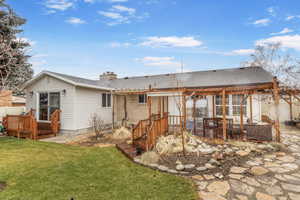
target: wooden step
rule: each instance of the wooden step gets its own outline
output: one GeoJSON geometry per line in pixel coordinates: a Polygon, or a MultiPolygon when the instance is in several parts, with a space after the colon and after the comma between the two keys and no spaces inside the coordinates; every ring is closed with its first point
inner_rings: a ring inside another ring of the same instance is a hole
{"type": "Polygon", "coordinates": [[[133,160],[134,157],[141,153],[137,148],[130,144],[124,143],[120,143],[122,144],[117,144],[116,146],[118,150],[119,150],[126,156],[130,159],[133,160]]]}

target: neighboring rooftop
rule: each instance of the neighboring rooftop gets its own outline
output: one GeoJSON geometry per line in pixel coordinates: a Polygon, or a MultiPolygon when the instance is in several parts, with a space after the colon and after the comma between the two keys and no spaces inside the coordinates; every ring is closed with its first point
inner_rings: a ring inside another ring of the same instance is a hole
{"type": "Polygon", "coordinates": [[[119,78],[108,79],[92,80],[64,74],[53,72],[47,71],[41,72],[48,74],[53,75],[77,84],[80,86],[87,86],[99,88],[107,88],[119,90],[144,90],[149,88],[150,84],[152,88],[161,89],[167,89],[181,87],[189,88],[202,87],[212,87],[217,86],[222,87],[227,86],[248,85],[268,83],[272,82],[272,75],[261,67],[248,67],[244,68],[239,68],[223,69],[203,71],[198,71],[181,73],[165,74],[158,75],[142,76],[119,78]]]}

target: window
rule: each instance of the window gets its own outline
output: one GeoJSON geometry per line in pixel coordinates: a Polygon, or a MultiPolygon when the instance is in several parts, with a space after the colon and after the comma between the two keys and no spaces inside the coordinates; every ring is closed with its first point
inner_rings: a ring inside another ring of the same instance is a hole
{"type": "MultiPolygon", "coordinates": [[[[243,99],[244,101],[245,96],[243,95],[238,94],[236,95],[226,95],[226,115],[231,116],[239,116],[240,114],[240,104],[243,99]]],[[[215,101],[216,111],[216,115],[223,115],[222,108],[222,97],[221,95],[217,95],[215,101]]],[[[243,103],[243,113],[246,117],[247,107],[247,101],[246,99],[243,103]]]]}
{"type": "Polygon", "coordinates": [[[241,100],[242,102],[244,99],[243,105],[242,108],[243,106],[243,115],[246,115],[247,109],[246,110],[247,106],[247,101],[248,100],[244,100],[245,97],[244,95],[232,95],[232,114],[235,115],[240,115],[241,109],[240,110],[241,106],[240,108],[241,100]]]}
{"type": "Polygon", "coordinates": [[[47,93],[49,92],[42,92],[44,93],[39,93],[39,120],[42,120],[49,121],[52,113],[57,109],[60,109],[60,93],[58,92],[53,92],[47,93]]]}
{"type": "MultiPolygon", "coordinates": [[[[216,115],[223,115],[222,101],[222,97],[221,95],[217,95],[215,101],[216,111],[216,115]]],[[[229,97],[230,96],[226,95],[226,115],[229,115],[229,97]]]]}
{"type": "Polygon", "coordinates": [[[102,107],[106,107],[110,108],[111,106],[111,94],[109,93],[103,93],[102,96],[102,107]]]}
{"type": "Polygon", "coordinates": [[[138,96],[138,100],[139,104],[143,104],[147,103],[147,95],[145,94],[141,94],[138,96]]]}

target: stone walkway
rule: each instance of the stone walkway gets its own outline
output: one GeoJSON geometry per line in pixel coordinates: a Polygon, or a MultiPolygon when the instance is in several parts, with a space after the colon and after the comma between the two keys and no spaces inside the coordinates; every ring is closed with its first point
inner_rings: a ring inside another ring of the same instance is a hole
{"type": "Polygon", "coordinates": [[[288,149],[289,153],[281,152],[277,152],[266,154],[260,157],[256,157],[248,161],[243,166],[233,166],[230,170],[229,179],[219,179],[215,176],[209,175],[198,175],[192,177],[198,188],[200,198],[204,200],[300,200],[300,131],[288,130],[283,130],[282,143],[286,145],[288,149]]]}

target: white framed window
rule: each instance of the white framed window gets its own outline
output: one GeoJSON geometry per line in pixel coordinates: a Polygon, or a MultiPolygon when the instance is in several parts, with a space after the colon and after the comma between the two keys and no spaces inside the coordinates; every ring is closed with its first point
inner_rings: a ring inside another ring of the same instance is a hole
{"type": "MultiPolygon", "coordinates": [[[[223,99],[221,95],[217,95],[215,99],[216,115],[223,115],[222,100],[223,99]]],[[[229,95],[226,95],[226,115],[229,115],[229,109],[230,105],[229,100],[229,95]]]]}
{"type": "Polygon", "coordinates": [[[141,104],[146,104],[147,102],[147,95],[145,94],[139,94],[138,97],[138,103],[141,104]]]}
{"type": "Polygon", "coordinates": [[[246,117],[247,111],[247,100],[245,100],[244,101],[245,95],[241,94],[234,94],[236,95],[232,95],[232,115],[234,116],[238,115],[239,116],[241,112],[240,105],[242,100],[243,101],[244,99],[243,105],[242,103],[243,111],[243,115],[245,115],[246,117]]]}
{"type": "Polygon", "coordinates": [[[51,115],[55,110],[60,109],[60,92],[40,92],[38,96],[38,119],[41,121],[49,121],[51,116],[51,115]]]}
{"type": "MultiPolygon", "coordinates": [[[[232,95],[226,95],[226,115],[229,116],[239,116],[241,111],[240,106],[241,101],[244,100],[245,96],[246,95],[240,94],[236,94],[232,95]]],[[[222,108],[222,96],[220,95],[216,95],[215,102],[216,114],[217,116],[221,116],[223,115],[222,108]]],[[[246,99],[243,103],[243,115],[247,116],[247,101],[246,99]]]]}
{"type": "Polygon", "coordinates": [[[111,108],[111,93],[102,93],[102,107],[105,108],[111,108]]]}

